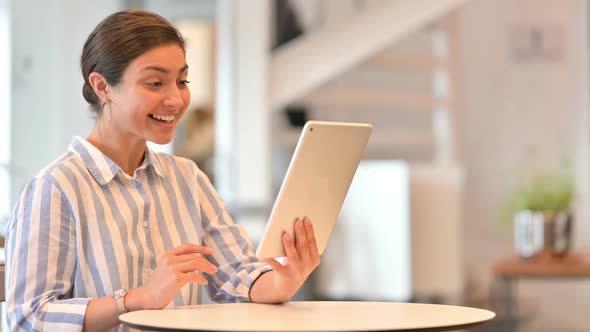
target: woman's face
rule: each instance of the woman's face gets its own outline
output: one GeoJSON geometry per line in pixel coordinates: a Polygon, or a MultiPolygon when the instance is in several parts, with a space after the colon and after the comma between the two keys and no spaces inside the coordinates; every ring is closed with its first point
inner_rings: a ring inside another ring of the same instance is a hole
{"type": "Polygon", "coordinates": [[[188,71],[183,50],[177,44],[171,44],[152,49],[133,60],[124,72],[120,83],[111,90],[110,96],[111,102],[110,127],[117,131],[124,139],[131,139],[148,140],[158,144],[165,144],[171,141],[177,124],[189,105],[190,95],[186,79],[188,71]]]}

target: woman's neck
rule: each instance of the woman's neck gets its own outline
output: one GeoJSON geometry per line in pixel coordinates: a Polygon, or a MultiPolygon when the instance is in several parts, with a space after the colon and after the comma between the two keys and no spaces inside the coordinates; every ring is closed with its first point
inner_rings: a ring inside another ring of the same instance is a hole
{"type": "Polygon", "coordinates": [[[140,166],[143,161],[146,147],[146,141],[140,139],[127,137],[111,130],[106,130],[97,124],[87,139],[88,141],[114,162],[128,175],[133,176],[136,169],[140,166]]]}

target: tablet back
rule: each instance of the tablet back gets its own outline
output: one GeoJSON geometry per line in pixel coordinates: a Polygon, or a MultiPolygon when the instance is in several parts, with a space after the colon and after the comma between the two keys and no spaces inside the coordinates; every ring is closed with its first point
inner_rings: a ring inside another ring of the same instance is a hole
{"type": "Polygon", "coordinates": [[[293,237],[293,222],[298,218],[309,217],[314,227],[319,253],[323,253],[339,214],[350,185],[372,130],[372,126],[369,124],[308,121],[304,127],[271,213],[270,218],[256,253],[258,257],[281,257],[285,256],[281,238],[283,231],[288,232],[293,237]]]}

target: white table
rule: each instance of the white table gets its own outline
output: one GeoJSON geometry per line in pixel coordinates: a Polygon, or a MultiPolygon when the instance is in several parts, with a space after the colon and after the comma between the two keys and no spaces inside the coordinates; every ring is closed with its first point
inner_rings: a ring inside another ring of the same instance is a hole
{"type": "Polygon", "coordinates": [[[127,313],[120,316],[122,323],[129,327],[157,331],[222,331],[249,332],[253,331],[302,332],[310,331],[319,332],[341,331],[345,332],[368,331],[445,331],[470,328],[492,320],[495,316],[494,312],[473,308],[441,305],[379,302],[291,302],[279,305],[249,304],[248,303],[203,305],[164,310],[150,310],[127,313]]]}

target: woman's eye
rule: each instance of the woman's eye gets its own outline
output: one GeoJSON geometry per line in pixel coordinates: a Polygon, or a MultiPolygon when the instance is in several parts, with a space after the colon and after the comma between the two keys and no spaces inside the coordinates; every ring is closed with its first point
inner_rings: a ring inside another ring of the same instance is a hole
{"type": "Polygon", "coordinates": [[[190,83],[188,80],[180,80],[178,83],[179,86],[185,86],[190,83]]]}
{"type": "Polygon", "coordinates": [[[149,82],[145,84],[149,85],[147,86],[154,87],[158,87],[162,85],[162,82],[149,82]]]}

